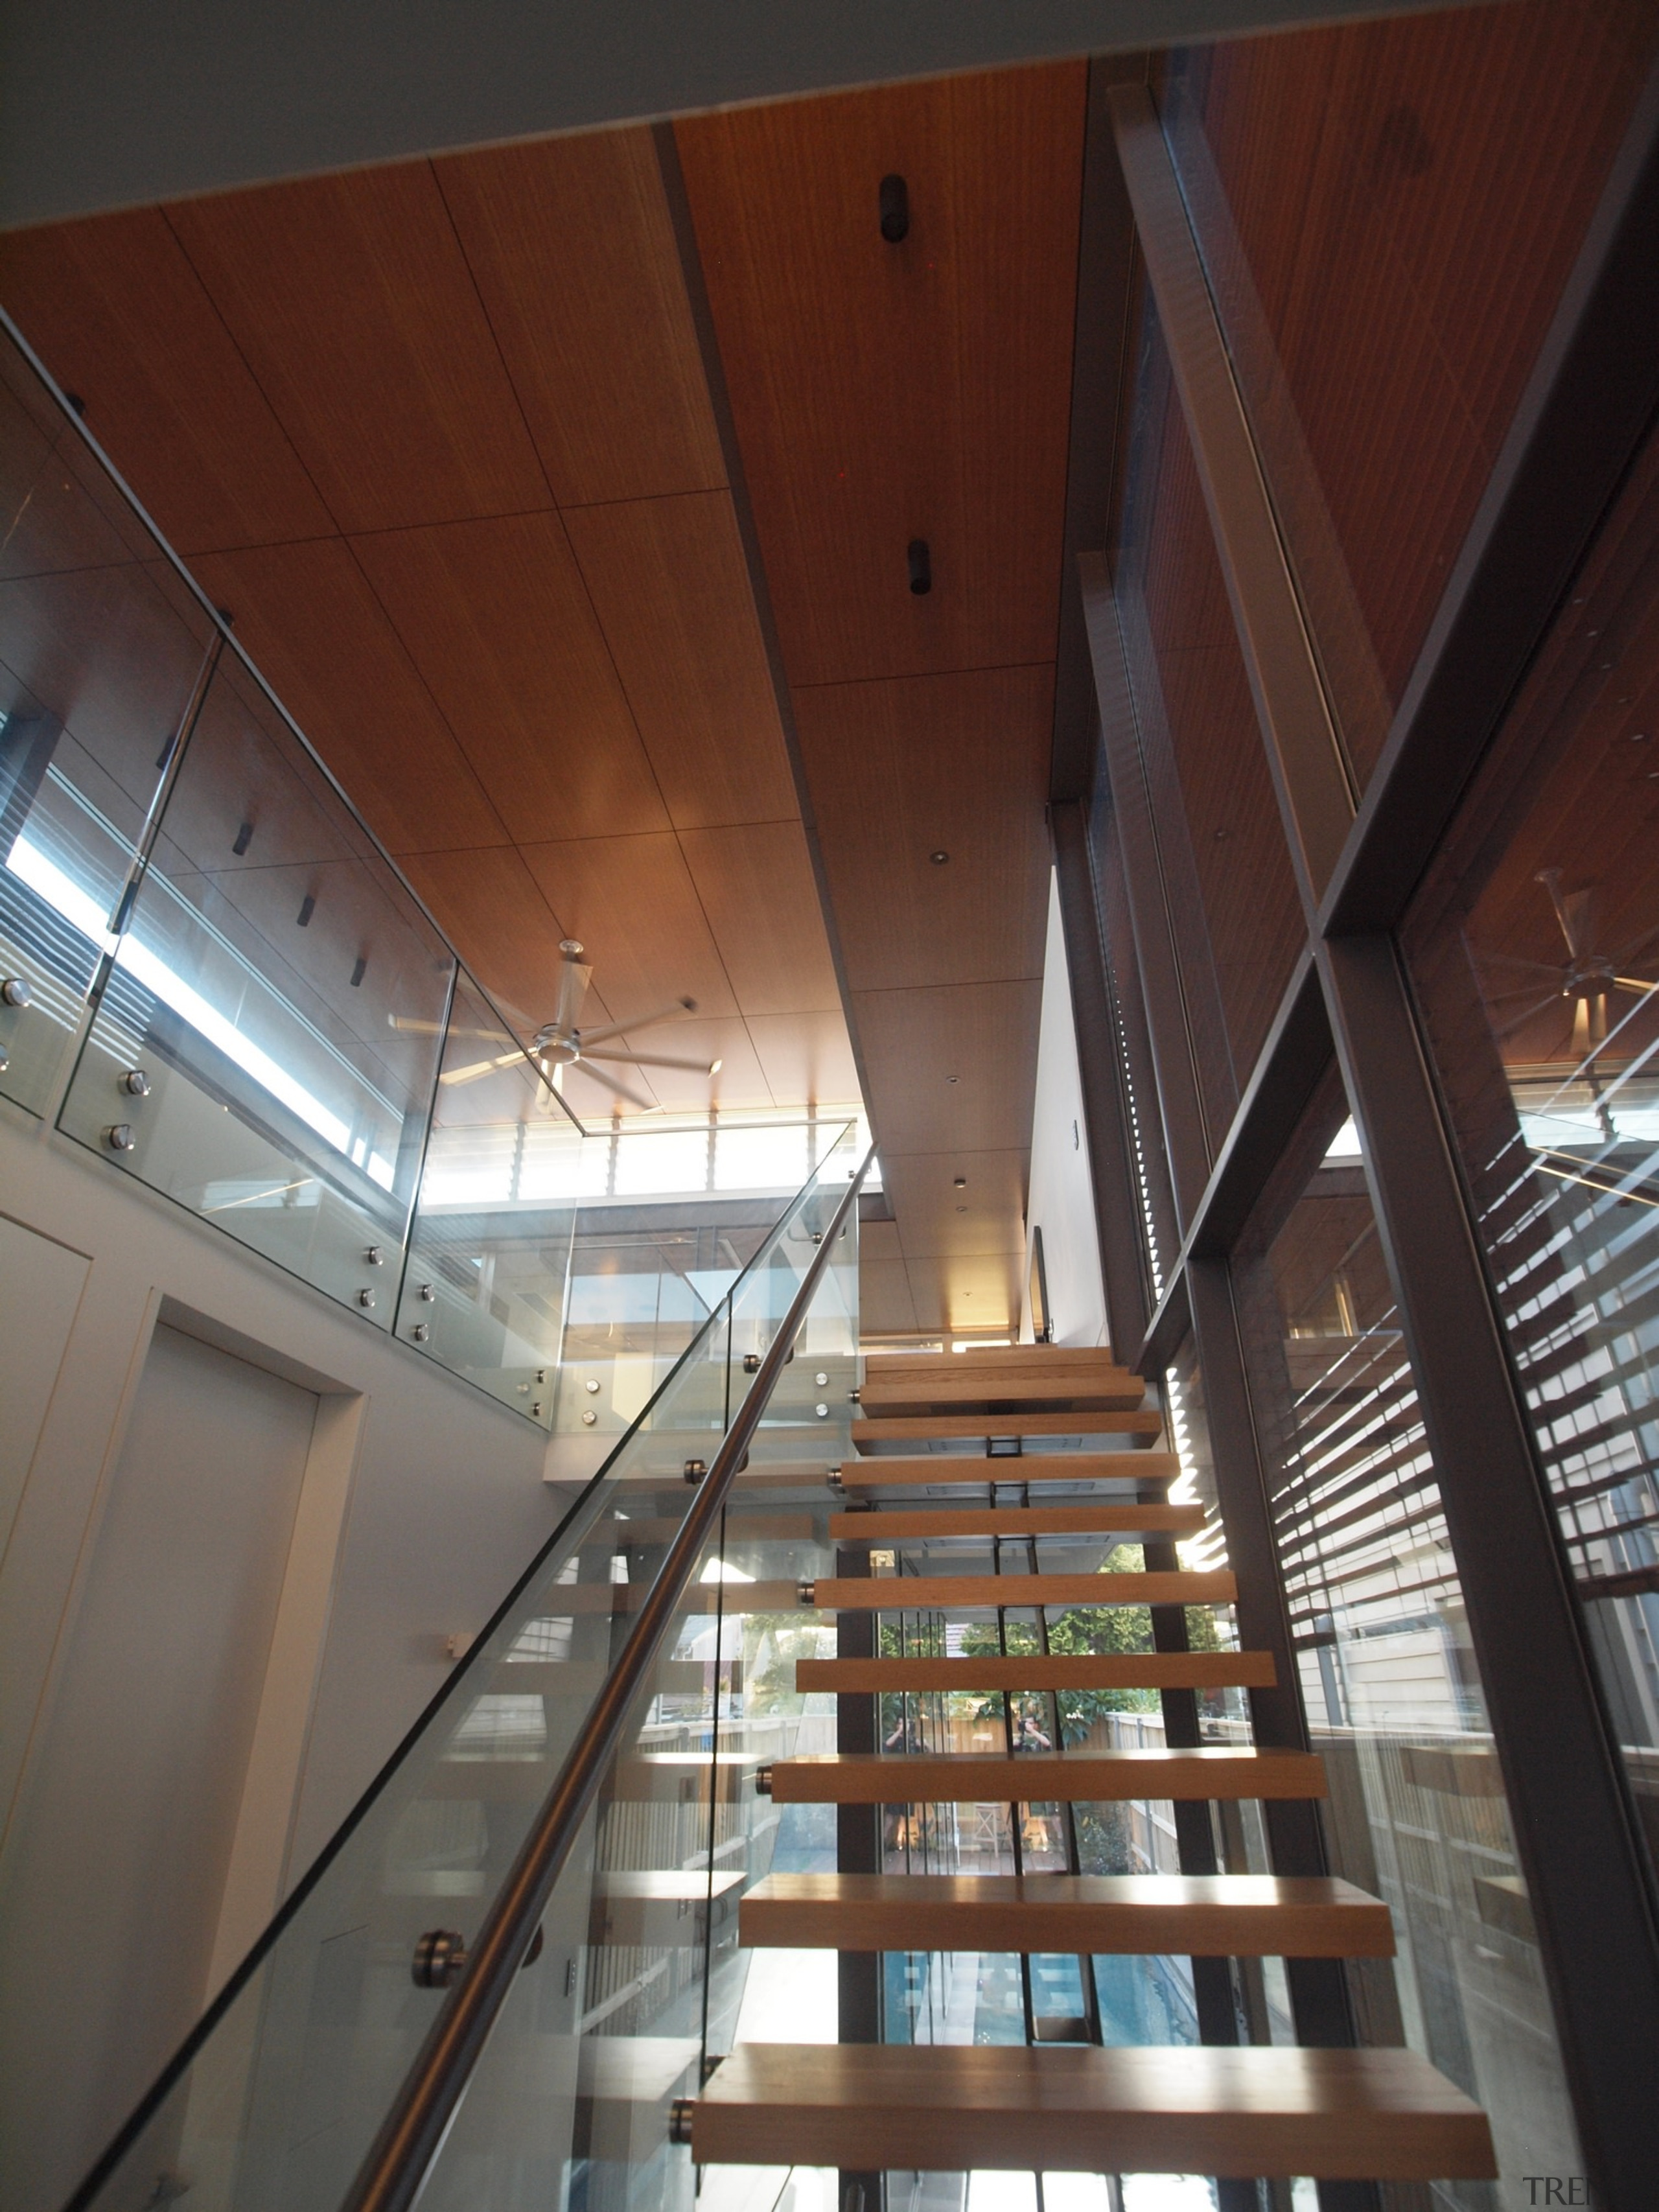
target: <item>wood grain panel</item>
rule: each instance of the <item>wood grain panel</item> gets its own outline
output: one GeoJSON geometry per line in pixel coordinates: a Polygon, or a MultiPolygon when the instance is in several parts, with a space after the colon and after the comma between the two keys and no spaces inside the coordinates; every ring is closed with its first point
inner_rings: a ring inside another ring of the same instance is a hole
{"type": "Polygon", "coordinates": [[[969,1331],[1004,1334],[1018,1326],[1024,1268],[1019,1255],[956,1255],[906,1258],[918,1326],[957,1336],[969,1331]]]}
{"type": "Polygon", "coordinates": [[[1191,1749],[1025,1752],[1012,1755],[845,1753],[815,1753],[777,1760],[773,1765],[771,1796],[781,1803],[1033,1802],[1102,1802],[1147,1799],[1180,1801],[1313,1800],[1326,1796],[1323,1762],[1315,1754],[1294,1751],[1209,1747],[1191,1749]]]}
{"type": "Polygon", "coordinates": [[[1044,815],[1053,711],[1051,667],[1007,668],[795,690],[796,722],[850,987],[854,991],[1042,975],[1051,857],[1044,815]],[[943,865],[930,860],[935,850],[950,855],[943,865]]]}
{"type": "Polygon", "coordinates": [[[567,528],[674,824],[684,828],[796,817],[799,806],[731,498],[723,492],[627,503],[567,514],[567,528]]]}
{"type": "MultiPolygon", "coordinates": [[[[563,932],[518,852],[506,845],[485,851],[452,851],[407,855],[399,862],[473,973],[507,1014],[523,1018],[528,1031],[550,1017],[557,998],[561,965],[558,947],[563,932]]],[[[600,1021],[597,991],[590,990],[584,1011],[589,1020],[600,1021]]]]}
{"type": "Polygon", "coordinates": [[[848,1459],[841,1464],[841,1486],[854,1495],[877,1489],[933,1491],[966,1486],[978,1488],[1013,1484],[1026,1487],[1058,1484],[1128,1483],[1137,1487],[1168,1485],[1180,1480],[1182,1469],[1176,1454],[1129,1449],[1103,1452],[1031,1452],[1007,1461],[966,1452],[848,1459]]]}
{"type": "MultiPolygon", "coordinates": [[[[896,1154],[884,1164],[884,1180],[900,1223],[904,1251],[912,1259],[941,1255],[1024,1253],[1025,1239],[1022,1221],[1029,1171],[1029,1152],[896,1154]],[[956,1188],[957,1176],[966,1177],[965,1188],[956,1188]]],[[[959,1358],[949,1380],[953,1388],[963,1380],[959,1358]]],[[[905,1366],[904,1382],[920,1387],[921,1378],[905,1366]]]]}
{"type": "Polygon", "coordinates": [[[904,1260],[868,1255],[861,1250],[860,1262],[860,1325],[864,1334],[895,1334],[911,1330],[917,1327],[904,1260]]]}
{"type": "Polygon", "coordinates": [[[1145,1402],[1145,1384],[1139,1375],[1123,1370],[1114,1378],[1102,1376],[1085,1384],[1056,1377],[967,1375],[932,1382],[866,1377],[860,1394],[865,1413],[875,1417],[938,1412],[1083,1411],[1089,1408],[1139,1407],[1145,1402]]]}
{"type": "Polygon", "coordinates": [[[823,1610],[896,1611],[913,1607],[946,1610],[996,1607],[1060,1607],[1152,1604],[1207,1605],[1232,1603],[1237,1595],[1234,1576],[1228,1571],[1192,1573],[1167,1572],[977,1576],[937,1575],[849,1578],[818,1578],[814,1583],[814,1604],[823,1610]]]}
{"type": "Polygon", "coordinates": [[[834,2166],[855,2142],[860,2158],[883,2170],[1039,2169],[1061,2144],[1069,2164],[1087,2170],[1425,2181],[1498,2173],[1489,2126],[1480,2109],[1413,2051],[1306,2049],[1259,2045],[1115,2048],[748,2044],[726,2058],[692,2106],[690,2155],[700,2164],[834,2166]]]}
{"type": "Polygon", "coordinates": [[[551,496],[429,164],[415,161],[191,200],[169,210],[174,229],[340,528],[351,532],[548,507],[551,496]]]}
{"type": "Polygon", "coordinates": [[[842,1513],[830,1516],[829,1534],[835,1541],[889,1546],[913,1540],[980,1536],[1038,1536],[1114,1533],[1127,1540],[1148,1534],[1194,1534],[1205,1527],[1205,1509],[1200,1504],[1124,1504],[1037,1508],[939,1508],[908,1512],[889,1510],[842,1513]]]}
{"type": "Polygon", "coordinates": [[[205,589],[235,616],[237,635],[374,830],[394,854],[507,843],[507,830],[416,672],[348,548],[337,538],[298,544],[254,548],[199,557],[193,565],[205,589]]]}
{"type": "Polygon", "coordinates": [[[933,1414],[919,1417],[896,1416],[875,1420],[856,1420],[852,1425],[853,1441],[860,1449],[880,1446],[886,1442],[915,1444],[927,1441],[990,1437],[1052,1437],[1120,1434],[1133,1437],[1153,1437],[1161,1432],[1163,1423],[1160,1413],[1104,1409],[1076,1413],[996,1413],[989,1414],[933,1414]]]}
{"type": "Polygon", "coordinates": [[[513,836],[520,842],[665,830],[668,817],[558,516],[542,513],[357,537],[352,548],[402,640],[513,836]]]}
{"type": "Polygon", "coordinates": [[[775,1098],[779,1103],[856,1104],[861,1091],[844,1017],[839,1011],[769,1016],[749,1016],[746,1025],[775,1098]]]}
{"type": "Polygon", "coordinates": [[[333,526],[327,510],[160,209],[150,209],[0,235],[0,299],[61,384],[86,401],[88,422],[174,547],[185,556],[224,547],[321,535],[333,526]]]}
{"type": "Polygon", "coordinates": [[[680,831],[679,844],[739,1006],[745,1015],[840,1011],[840,996],[804,829],[795,817],[787,821],[680,831]]]}
{"type": "MultiPolygon", "coordinates": [[[[672,834],[528,844],[523,848],[525,860],[566,932],[583,943],[614,1020],[641,1018],[686,995],[703,1016],[732,1016],[738,1006],[678,842],[672,834]]],[[[674,1030],[666,1025],[651,1033],[665,1051],[674,1030]]]]}
{"type": "Polygon", "coordinates": [[[1086,76],[1082,64],[1068,63],[728,112],[678,123],[676,131],[788,672],[796,684],[1042,660],[1055,650],[1086,76]],[[879,236],[877,185],[890,171],[909,181],[910,235],[896,248],[879,236]],[[933,545],[933,589],[924,598],[908,591],[905,546],[917,536],[933,545]]]}
{"type": "Polygon", "coordinates": [[[1003,1657],[796,1661],[797,1690],[870,1694],[904,1691],[987,1692],[1141,1688],[1273,1687],[1277,1677],[1272,1654],[1265,1652],[1192,1652],[1003,1657]]]}
{"type": "Polygon", "coordinates": [[[1062,1377],[1082,1384],[1131,1372],[1117,1362],[1110,1348],[1018,1344],[975,1347],[956,1354],[873,1353],[866,1356],[864,1372],[869,1380],[907,1379],[926,1383],[950,1382],[967,1374],[980,1377],[1062,1377]]]}
{"type": "Polygon", "coordinates": [[[447,157],[434,168],[549,479],[561,504],[623,500],[723,485],[724,468],[674,235],[648,128],[584,132],[447,157]]]}
{"type": "Polygon", "coordinates": [[[746,1893],[740,1906],[739,1941],[747,1947],[826,1948],[853,1951],[966,1950],[1238,1957],[1392,1957],[1396,1947],[1388,1905],[1340,1878],[1238,1875],[1036,1876],[805,1874],[773,1874],[746,1893]]]}
{"type": "Polygon", "coordinates": [[[853,994],[853,1006],[869,1069],[872,1093],[869,1102],[884,1162],[903,1153],[933,1153],[957,1148],[975,1152],[1018,1151],[1030,1141],[1041,982],[1030,981],[853,994]]]}

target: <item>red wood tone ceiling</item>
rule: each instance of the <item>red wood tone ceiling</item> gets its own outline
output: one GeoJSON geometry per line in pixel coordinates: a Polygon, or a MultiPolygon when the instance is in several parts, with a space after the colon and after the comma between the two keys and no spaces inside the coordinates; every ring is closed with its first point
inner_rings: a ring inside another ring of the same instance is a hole
{"type": "MultiPolygon", "coordinates": [[[[789,1104],[855,1099],[858,1085],[671,219],[649,132],[625,130],[312,179],[0,239],[0,295],[177,548],[486,984],[538,1019],[550,1009],[562,936],[581,937],[597,969],[588,1020],[638,1018],[684,992],[701,1005],[664,1050],[724,1059],[718,1079],[656,1078],[665,1104],[789,1104]]],[[[572,1099],[602,1115],[607,1096],[579,1084],[572,1099]]]]}
{"type": "Polygon", "coordinates": [[[1048,860],[1043,815],[1057,630],[1085,116],[1085,66],[1071,64],[728,112],[678,124],[676,133],[769,586],[896,1222],[866,1229],[865,1327],[877,1330],[1000,1330],[1018,1320],[1048,860]],[[907,179],[911,228],[899,246],[879,234],[878,186],[895,173],[907,179]],[[906,547],[918,537],[931,547],[933,590],[910,592],[906,547]]]}

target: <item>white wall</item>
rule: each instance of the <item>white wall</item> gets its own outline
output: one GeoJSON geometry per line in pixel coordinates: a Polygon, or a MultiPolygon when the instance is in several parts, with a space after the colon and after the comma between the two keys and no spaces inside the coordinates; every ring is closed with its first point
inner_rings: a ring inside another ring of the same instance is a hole
{"type": "Polygon", "coordinates": [[[1023,1293],[1021,1337],[1029,1341],[1032,1334],[1029,1287],[1032,1231],[1042,1230],[1046,1278],[1056,1343],[1091,1347],[1106,1342],[1106,1318],[1074,1027],[1057,884],[1051,875],[1032,1133],[1027,1223],[1026,1285],[1023,1293]]]}
{"type": "MultiPolygon", "coordinates": [[[[566,1499],[543,1480],[549,1440],[524,1420],[2,1101],[0,1104],[0,1947],[9,1946],[64,1822],[65,1865],[83,1860],[88,1801],[72,1782],[76,1714],[98,1709],[122,1661],[143,1671],[146,1635],[182,1664],[147,1668],[148,1729],[185,1726],[204,1684],[166,1632],[190,1613],[183,1595],[224,1573],[224,1528],[178,1498],[161,1562],[144,1554],[159,1533],[156,1511],[134,1513],[131,1452],[143,1443],[146,1363],[179,1331],[313,1395],[315,1407],[295,1498],[259,1522],[258,1540],[281,1554],[261,1571],[255,1674],[240,1686],[238,1729],[221,1731],[222,1756],[239,1771],[233,1838],[215,1919],[204,1996],[228,1970],[447,1675],[448,1637],[477,1630],[563,1511],[566,1499]],[[136,1604],[125,1633],[111,1633],[112,1595],[126,1589],[136,1604]]],[[[0,1977],[0,2008],[27,1996],[14,1978],[0,1977]]]]}

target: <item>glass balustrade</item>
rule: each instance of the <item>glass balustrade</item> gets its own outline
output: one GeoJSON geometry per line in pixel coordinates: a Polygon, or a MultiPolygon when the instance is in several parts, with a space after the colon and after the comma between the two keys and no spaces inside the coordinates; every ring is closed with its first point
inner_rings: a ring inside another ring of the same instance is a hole
{"type": "MultiPolygon", "coordinates": [[[[579,1736],[734,1413],[754,1382],[744,1352],[775,1334],[846,1191],[853,1151],[836,1145],[706,1318],[546,1547],[221,1997],[76,2203],[134,2209],[188,2191],[199,2212],[317,2211],[339,2204],[441,2005],[445,1956],[472,1941],[535,1814],[579,1736]]],[[[737,1899],[778,1856],[813,1847],[754,1785],[763,1760],[833,1741],[832,1700],[817,1712],[793,1690],[793,1658],[834,1642],[798,1586],[828,1570],[826,1469],[845,1449],[850,1406],[846,1388],[776,1401],[684,1587],[657,1661],[422,2198],[430,2207],[520,2201],[583,2208],[692,2205],[695,2179],[688,2155],[668,2143],[671,2100],[693,2092],[756,2008],[778,2008],[776,1978],[750,1992],[750,1960],[737,1948],[737,1899]]],[[[849,1372],[855,1328],[856,1226],[852,1224],[818,1286],[786,1376],[849,1372]]],[[[833,1960],[819,2033],[835,2034],[833,1960]]]]}

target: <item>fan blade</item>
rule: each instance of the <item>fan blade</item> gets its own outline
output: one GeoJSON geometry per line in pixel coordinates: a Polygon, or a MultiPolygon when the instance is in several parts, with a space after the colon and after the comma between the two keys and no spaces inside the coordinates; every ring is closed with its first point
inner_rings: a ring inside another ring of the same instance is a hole
{"type": "Polygon", "coordinates": [[[440,1084],[447,1085],[461,1085],[475,1081],[488,1074],[522,1061],[523,1055],[516,1049],[512,1052],[459,1069],[447,1071],[440,1075],[440,1084]]]}
{"type": "Polygon", "coordinates": [[[1576,1000],[1572,1027],[1571,1048],[1576,1057],[1582,1060],[1588,1056],[1590,1049],[1590,1029],[1589,1004],[1583,998],[1576,1000]]]}
{"type": "Polygon", "coordinates": [[[601,1086],[607,1095],[622,1097],[647,1113],[653,1113],[662,1110],[656,1103],[642,1097],[614,1078],[588,1066],[585,1060],[574,1063],[574,1072],[587,1074],[590,1080],[601,1086]]]}
{"type": "Polygon", "coordinates": [[[711,1076],[719,1071],[723,1063],[720,1060],[697,1060],[638,1054],[629,1052],[590,1051],[584,1042],[583,1060],[679,1070],[711,1076]]]}
{"type": "Polygon", "coordinates": [[[598,1043],[696,1010],[696,1000],[683,997],[670,1006],[646,1016],[628,1021],[616,1022],[583,1034],[583,1045],[598,1043]]]}
{"type": "Polygon", "coordinates": [[[1571,957],[1576,962],[1585,958],[1591,937],[1595,886],[1567,894],[1561,889],[1562,870],[1553,867],[1538,872],[1535,878],[1547,890],[1571,957]]]}
{"type": "Polygon", "coordinates": [[[1620,975],[1612,978],[1616,988],[1643,995],[1649,994],[1659,989],[1659,982],[1650,981],[1620,975]]]}
{"type": "Polygon", "coordinates": [[[581,1006],[585,999],[592,973],[591,966],[581,963],[572,955],[562,956],[559,994],[553,1024],[562,1033],[567,1036],[576,1028],[581,1006]]]}

